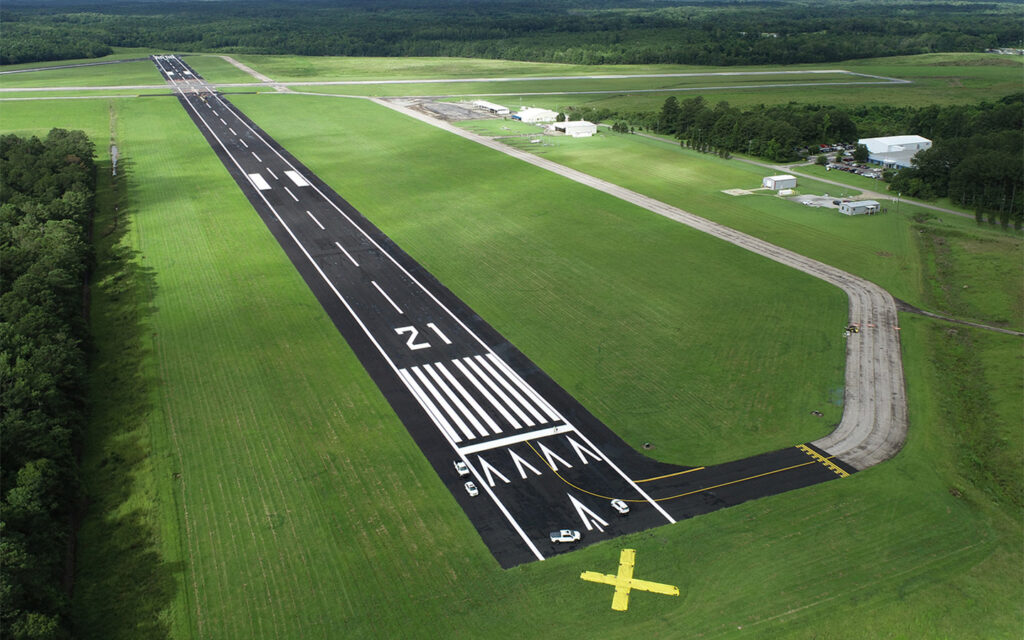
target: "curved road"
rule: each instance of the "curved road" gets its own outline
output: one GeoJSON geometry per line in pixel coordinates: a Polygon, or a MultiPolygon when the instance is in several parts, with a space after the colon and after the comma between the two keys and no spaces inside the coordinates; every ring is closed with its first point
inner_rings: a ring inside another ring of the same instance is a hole
{"type": "Polygon", "coordinates": [[[877,464],[894,456],[904,444],[908,424],[896,305],[892,295],[877,285],[836,268],[711,221],[647,196],[435,119],[416,111],[382,99],[371,99],[376,103],[631,203],[828,282],[842,289],[849,298],[849,321],[860,325],[860,332],[849,336],[847,348],[844,413],[841,423],[833,433],[812,443],[858,470],[877,464]]]}

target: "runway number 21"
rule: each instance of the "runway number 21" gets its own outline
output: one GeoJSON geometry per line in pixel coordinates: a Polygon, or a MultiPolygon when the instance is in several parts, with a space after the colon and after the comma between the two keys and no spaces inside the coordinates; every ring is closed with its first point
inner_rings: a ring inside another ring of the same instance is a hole
{"type": "MultiPolygon", "coordinates": [[[[406,344],[410,350],[417,350],[431,347],[430,343],[425,341],[421,342],[416,342],[420,332],[415,326],[407,326],[394,329],[398,335],[407,335],[406,344]]],[[[427,323],[427,326],[446,344],[450,345],[452,342],[441,331],[434,323],[427,323]]]]}

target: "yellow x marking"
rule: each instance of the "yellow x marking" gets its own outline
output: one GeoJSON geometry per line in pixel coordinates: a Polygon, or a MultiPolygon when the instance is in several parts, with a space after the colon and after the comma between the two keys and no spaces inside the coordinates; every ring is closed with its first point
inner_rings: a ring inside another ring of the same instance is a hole
{"type": "Polygon", "coordinates": [[[620,563],[617,575],[603,574],[591,571],[582,572],[580,578],[584,580],[614,586],[615,590],[611,608],[617,611],[624,611],[628,610],[629,592],[634,589],[675,596],[679,596],[679,589],[675,586],[643,580],[633,578],[636,551],[632,549],[623,549],[620,556],[620,563]]]}

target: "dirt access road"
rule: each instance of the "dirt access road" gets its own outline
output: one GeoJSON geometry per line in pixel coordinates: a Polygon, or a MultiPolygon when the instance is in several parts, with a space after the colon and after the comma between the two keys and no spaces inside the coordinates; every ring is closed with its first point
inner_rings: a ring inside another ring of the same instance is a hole
{"type": "Polygon", "coordinates": [[[828,265],[711,221],[644,195],[468,131],[383,99],[373,99],[376,103],[626,201],[828,282],[842,289],[849,298],[849,321],[860,325],[861,331],[848,337],[845,382],[844,414],[840,424],[832,433],[812,444],[859,470],[891,458],[900,450],[906,438],[907,413],[896,304],[892,296],[878,285],[828,265]]]}

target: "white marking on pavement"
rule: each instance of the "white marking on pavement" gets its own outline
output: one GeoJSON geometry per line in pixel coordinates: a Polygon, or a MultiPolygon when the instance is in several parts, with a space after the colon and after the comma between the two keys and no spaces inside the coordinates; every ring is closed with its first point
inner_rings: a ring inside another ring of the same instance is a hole
{"type": "Polygon", "coordinates": [[[284,190],[292,197],[295,202],[299,201],[299,198],[294,195],[288,188],[289,187],[284,187],[284,190]]]}
{"type": "Polygon", "coordinates": [[[336,241],[335,244],[339,250],[341,250],[348,259],[352,262],[354,266],[359,267],[358,263],[344,248],[340,243],[336,241]]]}
{"type": "Polygon", "coordinates": [[[522,425],[517,422],[515,418],[511,415],[469,371],[459,360],[453,360],[452,362],[474,386],[501,414],[515,429],[521,429],[522,425]]]}
{"type": "Polygon", "coordinates": [[[259,156],[253,151],[251,151],[252,156],[257,159],[257,161],[261,162],[261,163],[263,162],[259,156]]]}
{"type": "Polygon", "coordinates": [[[229,131],[233,134],[231,135],[237,135],[237,133],[232,129],[234,128],[229,127],[229,131]]]}
{"type": "Polygon", "coordinates": [[[399,314],[405,314],[402,310],[384,290],[378,285],[376,281],[371,281],[371,283],[378,291],[391,305],[399,314]]]}
{"type": "Polygon", "coordinates": [[[466,438],[471,439],[475,437],[458,414],[448,403],[441,392],[438,391],[419,367],[412,367],[411,370],[419,380],[420,383],[446,412],[466,438]]]}
{"type": "MultiPolygon", "coordinates": [[[[442,380],[440,376],[431,365],[427,364],[422,367],[434,380],[438,386],[469,421],[479,434],[484,437],[490,435],[477,418],[476,415],[469,410],[458,395],[445,380],[442,380]]],[[[476,438],[471,435],[470,439],[476,438]]]]}
{"type": "Polygon", "coordinates": [[[538,423],[548,422],[512,385],[490,365],[488,360],[489,356],[476,356],[476,360],[493,375],[494,379],[501,383],[504,388],[523,406],[530,412],[538,423]]]}
{"type": "Polygon", "coordinates": [[[487,482],[490,487],[494,487],[495,483],[493,478],[492,473],[504,481],[508,485],[511,481],[499,471],[480,456],[477,456],[478,461],[480,462],[481,468],[487,478],[487,482]]]}
{"type": "MultiPolygon", "coordinates": [[[[447,381],[460,393],[490,427],[494,434],[502,433],[501,429],[482,408],[455,377],[446,369],[442,363],[438,362],[433,365],[449,380],[447,381]]],[[[480,435],[485,436],[489,435],[483,430],[480,435]]]]}
{"type": "Polygon", "coordinates": [[[321,230],[324,230],[325,228],[320,222],[311,212],[307,210],[306,212],[307,214],[321,230]]]}
{"type": "Polygon", "coordinates": [[[271,189],[271,187],[262,175],[258,173],[249,173],[248,177],[254,186],[259,190],[263,191],[271,189]]]}
{"type": "Polygon", "coordinates": [[[310,184],[302,175],[295,171],[290,170],[286,170],[285,173],[292,181],[295,185],[299,187],[303,187],[310,186],[310,184]]]}
{"type": "Polygon", "coordinates": [[[512,379],[514,383],[535,401],[553,421],[563,420],[563,418],[551,405],[544,400],[542,396],[513,371],[509,365],[492,353],[487,355],[495,365],[502,370],[512,379]]]}
{"type": "Polygon", "coordinates": [[[397,371],[401,378],[421,406],[432,420],[441,430],[443,434],[447,436],[449,440],[456,443],[462,440],[455,432],[433,404],[433,403],[419,387],[409,372],[405,368],[397,371]]]}
{"type": "Polygon", "coordinates": [[[244,140],[240,139],[238,140],[241,145],[247,149],[248,149],[248,145],[246,144],[244,140]]]}
{"type": "Polygon", "coordinates": [[[278,176],[269,168],[267,168],[268,173],[276,180],[279,180],[278,176]]]}
{"type": "Polygon", "coordinates": [[[568,468],[572,468],[572,465],[564,459],[554,453],[542,443],[538,443],[538,445],[543,452],[548,464],[553,471],[557,472],[560,469],[553,463],[555,458],[568,468]]]}
{"type": "MultiPolygon", "coordinates": [[[[482,372],[473,358],[468,357],[463,360],[485,384],[516,413],[519,418],[526,426],[531,427],[535,424],[515,403],[511,401],[505,393],[499,388],[495,382],[482,372]]],[[[514,428],[520,428],[516,422],[512,421],[514,428]]]]}
{"type": "Polygon", "coordinates": [[[567,432],[577,432],[574,427],[567,425],[559,425],[529,432],[525,432],[502,438],[463,447],[458,449],[460,453],[467,455],[478,452],[503,447],[521,442],[547,437],[567,432]]]}
{"type": "Polygon", "coordinates": [[[513,450],[509,449],[508,451],[513,460],[523,480],[527,479],[527,476],[523,467],[529,468],[535,475],[542,475],[542,472],[519,456],[513,450]]]}
{"type": "Polygon", "coordinates": [[[594,452],[580,444],[567,435],[566,439],[575,451],[583,464],[589,464],[585,456],[589,456],[597,462],[602,462],[601,458],[594,452]]]}
{"type": "Polygon", "coordinates": [[[570,494],[567,494],[576,510],[581,520],[588,531],[592,531],[595,526],[601,532],[605,531],[602,526],[608,526],[608,522],[604,520],[594,512],[583,504],[570,494]]]}
{"type": "Polygon", "coordinates": [[[439,329],[435,323],[431,322],[426,324],[440,337],[445,344],[451,345],[452,343],[444,333],[439,329]]]}
{"type": "Polygon", "coordinates": [[[226,121],[222,118],[220,118],[220,120],[226,127],[226,121]]]}
{"type": "Polygon", "coordinates": [[[219,116],[218,112],[215,110],[212,111],[212,112],[214,116],[219,116]]]}

